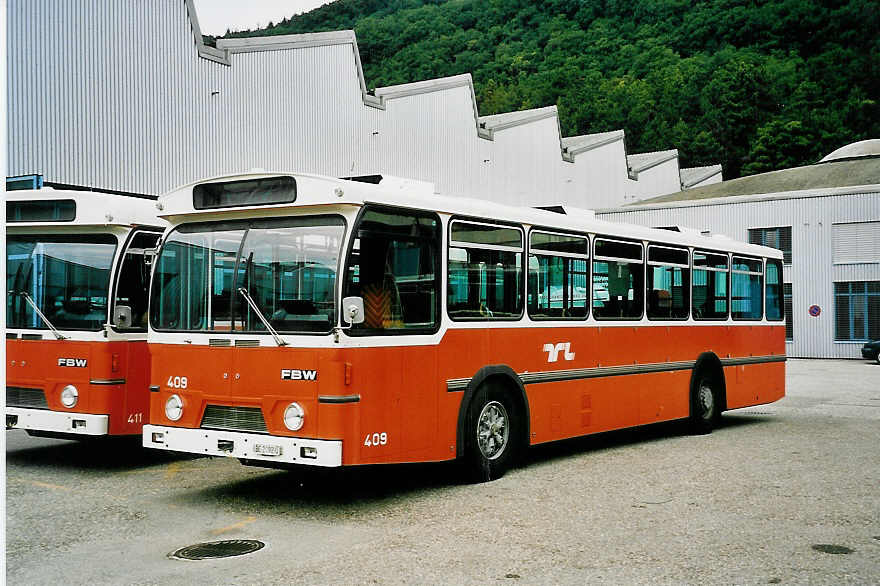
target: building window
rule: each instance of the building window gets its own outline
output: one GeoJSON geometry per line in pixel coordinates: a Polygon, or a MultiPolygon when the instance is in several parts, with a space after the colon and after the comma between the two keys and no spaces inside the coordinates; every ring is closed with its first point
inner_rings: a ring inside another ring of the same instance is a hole
{"type": "Polygon", "coordinates": [[[880,262],[880,221],[872,221],[868,222],[860,222],[833,224],[832,231],[833,264],[848,264],[875,263],[880,262]]]}
{"type": "Polygon", "coordinates": [[[792,283],[784,283],[784,308],[785,316],[786,340],[791,341],[793,340],[793,317],[792,294],[792,283]]]}
{"type": "Polygon", "coordinates": [[[860,341],[880,339],[880,281],[834,282],[835,300],[835,340],[844,341],[860,341]]]}
{"type": "Polygon", "coordinates": [[[748,230],[749,239],[749,243],[771,247],[782,251],[784,256],[783,260],[785,264],[791,264],[792,260],[792,234],[790,225],[783,227],[759,228],[748,230]]]}

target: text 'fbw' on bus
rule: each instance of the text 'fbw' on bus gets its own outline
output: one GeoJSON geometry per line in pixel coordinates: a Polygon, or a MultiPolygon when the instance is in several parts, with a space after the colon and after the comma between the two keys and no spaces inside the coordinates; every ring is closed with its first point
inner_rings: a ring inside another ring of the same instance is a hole
{"type": "Polygon", "coordinates": [[[472,478],[486,480],[499,477],[528,445],[674,419],[689,419],[695,431],[709,431],[722,411],[775,401],[784,395],[784,329],[782,307],[782,252],[718,237],[599,221],[589,213],[566,214],[435,195],[428,190],[397,188],[302,174],[261,174],[221,177],[183,187],[160,198],[161,215],[170,223],[155,263],[150,301],[151,419],[142,436],[146,447],[237,458],[247,463],[269,466],[300,464],[330,467],[461,459],[472,478]]]}
{"type": "Polygon", "coordinates": [[[9,191],[6,196],[6,374],[6,429],[23,429],[32,435],[73,439],[109,435],[140,435],[149,414],[149,357],[146,343],[150,252],[154,253],[165,223],[157,217],[154,200],[75,189],[56,189],[34,185],[35,189],[9,191]]]}

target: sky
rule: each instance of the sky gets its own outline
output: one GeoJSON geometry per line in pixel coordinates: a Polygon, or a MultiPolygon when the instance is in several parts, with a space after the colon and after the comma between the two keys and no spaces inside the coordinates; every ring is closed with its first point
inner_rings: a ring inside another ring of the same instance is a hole
{"type": "Polygon", "coordinates": [[[194,0],[197,16],[202,34],[214,36],[221,36],[228,30],[245,30],[265,27],[270,21],[274,23],[296,14],[307,12],[333,0],[194,0]]]}

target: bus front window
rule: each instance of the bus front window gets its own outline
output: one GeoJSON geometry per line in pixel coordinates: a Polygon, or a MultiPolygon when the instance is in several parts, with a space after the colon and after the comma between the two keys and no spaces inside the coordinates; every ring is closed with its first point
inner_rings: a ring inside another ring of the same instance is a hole
{"type": "Polygon", "coordinates": [[[29,296],[44,315],[57,329],[98,331],[107,321],[107,307],[110,272],[117,244],[116,236],[108,234],[81,234],[77,235],[11,235],[7,237],[7,294],[6,305],[7,327],[20,328],[47,329],[48,327],[26,300],[25,295],[29,296]]]}
{"type": "Polygon", "coordinates": [[[335,320],[334,300],[337,266],[344,230],[343,220],[337,217],[321,216],[207,224],[184,225],[170,234],[157,260],[151,305],[151,321],[154,328],[161,330],[230,332],[266,332],[265,325],[237,290],[244,289],[273,328],[280,332],[329,332],[335,320]]]}

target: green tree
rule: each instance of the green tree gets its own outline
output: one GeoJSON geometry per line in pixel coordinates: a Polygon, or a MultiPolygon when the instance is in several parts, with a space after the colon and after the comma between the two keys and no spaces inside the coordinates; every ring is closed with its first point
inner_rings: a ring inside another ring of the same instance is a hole
{"type": "Polygon", "coordinates": [[[816,161],[816,133],[796,120],[786,122],[779,120],[772,120],[757,130],[757,136],[749,153],[748,161],[742,168],[742,175],[750,175],[784,168],[795,167],[806,161],[816,161]]]}

